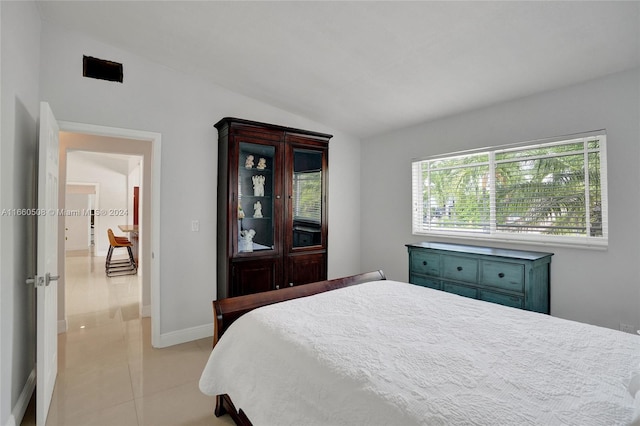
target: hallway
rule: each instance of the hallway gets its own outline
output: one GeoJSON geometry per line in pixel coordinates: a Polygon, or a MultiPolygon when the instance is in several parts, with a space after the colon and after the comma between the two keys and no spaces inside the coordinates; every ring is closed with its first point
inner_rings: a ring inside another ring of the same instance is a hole
{"type": "MultiPolygon", "coordinates": [[[[47,423],[48,426],[85,426],[92,425],[115,426],[142,425],[233,425],[228,415],[218,419],[213,414],[215,400],[200,393],[198,386],[199,376],[210,354],[212,339],[204,339],[162,349],[152,349],[150,341],[150,318],[140,318],[138,304],[140,280],[138,274],[107,278],[104,269],[104,257],[92,257],[84,252],[70,252],[66,258],[67,311],[68,331],[58,336],[59,371],[47,423]]],[[[35,425],[35,415],[31,403],[21,425],[35,425]]]]}

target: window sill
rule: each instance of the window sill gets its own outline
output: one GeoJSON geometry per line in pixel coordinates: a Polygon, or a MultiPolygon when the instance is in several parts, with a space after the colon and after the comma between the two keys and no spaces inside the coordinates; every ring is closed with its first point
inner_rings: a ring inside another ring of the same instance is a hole
{"type": "Polygon", "coordinates": [[[558,237],[551,239],[547,238],[527,239],[506,235],[496,235],[490,236],[485,234],[465,233],[458,233],[432,231],[428,232],[413,232],[412,235],[424,237],[434,237],[458,240],[470,240],[486,242],[498,242],[514,244],[542,246],[549,247],[559,247],[579,249],[603,251],[608,250],[608,239],[604,238],[597,239],[593,238],[558,237]]]}

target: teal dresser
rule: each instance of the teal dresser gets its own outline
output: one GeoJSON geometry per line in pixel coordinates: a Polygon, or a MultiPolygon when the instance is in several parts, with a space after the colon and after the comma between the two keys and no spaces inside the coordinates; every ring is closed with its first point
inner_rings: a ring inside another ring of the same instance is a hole
{"type": "Polygon", "coordinates": [[[409,279],[410,283],[499,304],[542,313],[549,314],[550,280],[550,264],[553,253],[536,252],[433,242],[423,242],[414,244],[407,244],[409,256],[409,279]]]}

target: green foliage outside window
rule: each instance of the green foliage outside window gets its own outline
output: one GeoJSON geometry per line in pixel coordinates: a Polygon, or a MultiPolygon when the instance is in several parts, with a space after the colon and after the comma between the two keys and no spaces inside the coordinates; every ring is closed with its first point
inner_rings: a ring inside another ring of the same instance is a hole
{"type": "Polygon", "coordinates": [[[320,171],[313,171],[311,172],[298,172],[294,173],[294,190],[293,197],[294,219],[308,220],[316,222],[321,222],[321,208],[322,180],[320,171]]]}
{"type": "Polygon", "coordinates": [[[494,235],[522,235],[605,238],[606,227],[603,220],[606,204],[606,190],[603,186],[601,158],[604,144],[604,136],[599,136],[532,146],[523,146],[414,162],[414,234],[433,231],[464,232],[494,235]]]}

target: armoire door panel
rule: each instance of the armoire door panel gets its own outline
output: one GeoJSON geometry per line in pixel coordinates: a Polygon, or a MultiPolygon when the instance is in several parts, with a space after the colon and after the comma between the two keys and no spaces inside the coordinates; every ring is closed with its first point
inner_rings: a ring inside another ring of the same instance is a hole
{"type": "Polygon", "coordinates": [[[271,259],[232,262],[232,281],[230,297],[267,291],[276,289],[280,280],[279,266],[280,262],[279,258],[271,259]]]}
{"type": "Polygon", "coordinates": [[[306,284],[319,281],[326,280],[327,275],[326,268],[326,260],[327,258],[325,253],[321,253],[317,254],[313,254],[295,255],[287,256],[287,274],[285,278],[286,286],[306,284]]]}

